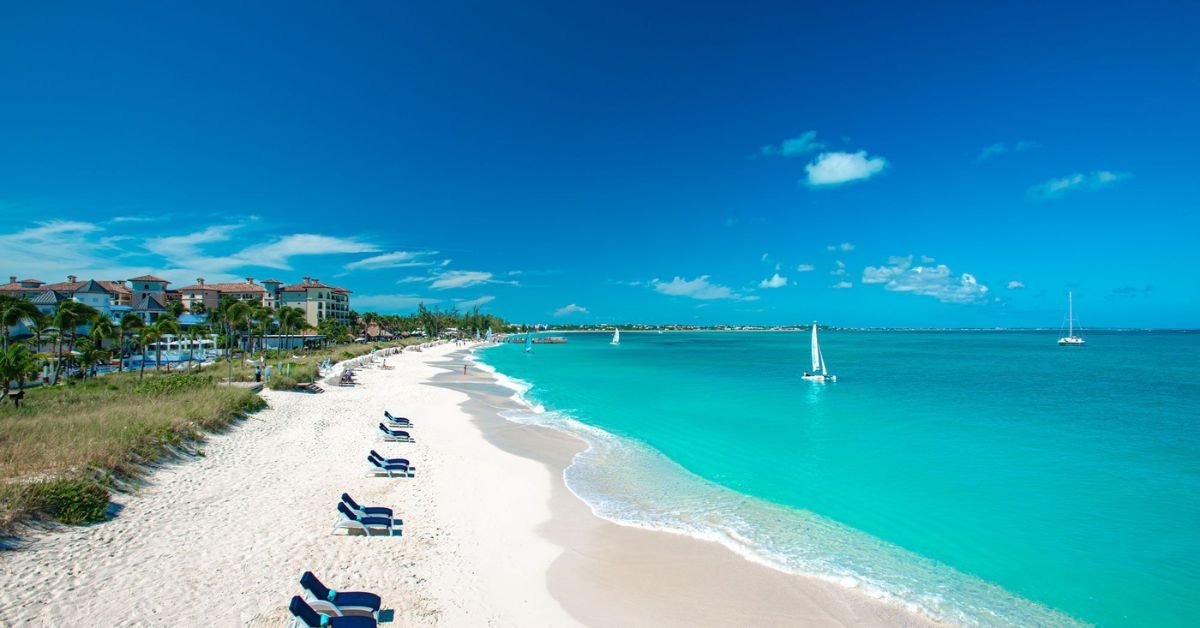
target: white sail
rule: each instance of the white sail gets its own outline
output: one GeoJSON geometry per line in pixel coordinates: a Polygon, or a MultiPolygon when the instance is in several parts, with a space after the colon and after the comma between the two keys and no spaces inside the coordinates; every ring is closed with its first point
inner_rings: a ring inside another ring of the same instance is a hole
{"type": "Polygon", "coordinates": [[[816,323],[814,323],[812,328],[811,347],[812,369],[814,373],[823,370],[823,362],[820,351],[818,340],[816,323]]]}
{"type": "Polygon", "coordinates": [[[614,333],[611,344],[620,344],[620,335],[619,328],[614,328],[614,333]]]}
{"type": "Polygon", "coordinates": [[[532,352],[532,341],[531,334],[527,332],[525,343],[525,352],[532,352]]]}

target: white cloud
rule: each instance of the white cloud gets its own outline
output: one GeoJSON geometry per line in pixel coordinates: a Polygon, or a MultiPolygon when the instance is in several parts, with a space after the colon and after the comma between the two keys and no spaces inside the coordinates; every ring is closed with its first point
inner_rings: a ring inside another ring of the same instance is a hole
{"type": "Polygon", "coordinates": [[[815,266],[810,264],[801,264],[796,267],[796,271],[801,272],[810,272],[815,270],[815,266]]]}
{"type": "Polygon", "coordinates": [[[1034,199],[1048,200],[1058,198],[1072,191],[1090,191],[1105,188],[1131,177],[1131,173],[1107,171],[1095,171],[1089,174],[1078,173],[1059,178],[1048,180],[1030,188],[1029,193],[1034,199]]]}
{"type": "Polygon", "coordinates": [[[762,280],[759,284],[759,288],[777,288],[785,286],[788,284],[787,278],[776,273],[770,278],[762,280]]]}
{"type": "Polygon", "coordinates": [[[836,268],[830,272],[831,275],[840,276],[846,274],[846,264],[842,261],[838,260],[836,263],[836,268]]]}
{"type": "Polygon", "coordinates": [[[807,131],[796,137],[784,140],[780,144],[763,146],[759,151],[759,155],[766,156],[797,157],[822,149],[826,144],[816,141],[816,131],[807,131]]]}
{"type": "MultiPolygon", "coordinates": [[[[1010,151],[1008,143],[1002,142],[998,142],[983,149],[977,158],[977,161],[982,162],[994,156],[1001,155],[1010,151]]],[[[1011,152],[1024,152],[1038,146],[1037,142],[1026,140],[1021,140],[1012,145],[1011,152]]]]}
{"type": "Polygon", "coordinates": [[[807,184],[814,187],[836,185],[867,179],[883,171],[888,163],[883,157],[869,157],[865,150],[854,153],[837,152],[823,153],[805,167],[807,175],[807,184]]]}
{"type": "Polygon", "coordinates": [[[840,251],[847,252],[852,251],[856,248],[854,244],[847,242],[843,242],[839,244],[833,244],[826,246],[826,251],[840,251]]]}
{"type": "Polygon", "coordinates": [[[929,264],[935,262],[935,259],[932,257],[924,255],[920,256],[920,261],[924,264],[929,264]]]}
{"type": "Polygon", "coordinates": [[[489,272],[475,271],[460,271],[457,270],[440,273],[432,278],[431,288],[439,290],[448,289],[464,288],[480,284],[492,282],[493,274],[489,272]]]}
{"type": "Polygon", "coordinates": [[[343,238],[314,234],[290,234],[269,243],[249,247],[234,255],[243,262],[239,265],[260,266],[283,270],[293,270],[288,260],[294,256],[300,256],[375,252],[379,250],[376,245],[360,241],[354,238],[343,238]]]}
{"type": "Polygon", "coordinates": [[[489,303],[495,300],[495,296],[489,295],[485,295],[472,299],[455,301],[455,305],[462,308],[469,309],[489,303]]]}
{"type": "Polygon", "coordinates": [[[853,287],[853,283],[846,281],[840,281],[832,286],[832,288],[837,289],[849,289],[853,287]]]}
{"type": "Polygon", "coordinates": [[[977,161],[982,162],[993,156],[999,155],[1007,152],[1007,145],[1003,142],[999,142],[988,146],[983,149],[977,158],[977,161]]]}
{"type": "Polygon", "coordinates": [[[1022,289],[1026,287],[1021,281],[1013,280],[1007,284],[1007,289],[1022,289]]]}
{"type": "Polygon", "coordinates": [[[655,278],[651,283],[657,292],[673,296],[684,296],[695,299],[702,300],[729,299],[743,299],[746,298],[725,286],[708,282],[710,275],[704,275],[692,280],[686,280],[676,275],[671,282],[661,282],[655,278]]]}
{"type": "Polygon", "coordinates": [[[366,309],[390,311],[401,311],[416,308],[418,304],[423,303],[427,305],[442,304],[443,300],[412,294],[377,294],[375,295],[355,295],[352,301],[354,308],[360,311],[366,309]]]}
{"type": "Polygon", "coordinates": [[[394,252],[377,255],[346,264],[345,268],[350,271],[359,269],[370,270],[394,268],[426,266],[433,265],[434,261],[426,261],[418,259],[438,254],[436,251],[413,252],[403,251],[394,252]]]}
{"type": "Polygon", "coordinates": [[[572,303],[557,309],[554,314],[555,317],[562,317],[574,314],[586,314],[590,312],[586,308],[573,303],[572,303]]]}
{"type": "Polygon", "coordinates": [[[737,217],[730,217],[726,218],[724,223],[726,227],[734,227],[739,225],[740,221],[737,217]]]}
{"type": "Polygon", "coordinates": [[[761,256],[760,261],[764,263],[768,261],[769,256],[768,253],[763,253],[761,256]]]}
{"type": "Polygon", "coordinates": [[[889,291],[906,292],[933,297],[944,303],[956,303],[963,304],[980,302],[987,298],[988,286],[978,283],[973,275],[966,273],[955,276],[946,265],[928,266],[912,266],[913,255],[903,257],[895,256],[889,258],[887,265],[865,268],[861,281],[865,284],[884,284],[884,288],[889,291]]]}

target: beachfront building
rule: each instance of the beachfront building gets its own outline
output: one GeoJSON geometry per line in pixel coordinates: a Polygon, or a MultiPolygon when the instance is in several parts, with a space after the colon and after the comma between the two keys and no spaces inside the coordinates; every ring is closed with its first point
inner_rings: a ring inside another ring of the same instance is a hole
{"type": "Polygon", "coordinates": [[[51,290],[68,294],[73,298],[76,292],[83,288],[93,281],[111,295],[110,305],[132,305],[132,293],[126,285],[126,280],[120,280],[114,281],[96,280],[80,281],[76,275],[69,275],[66,282],[50,284],[44,284],[40,287],[40,291],[51,290]]]}
{"type": "Polygon", "coordinates": [[[302,282],[284,287],[280,290],[279,305],[299,308],[304,311],[308,324],[315,327],[328,317],[343,325],[349,325],[349,309],[350,291],[343,288],[326,285],[315,278],[304,277],[302,282]]]}
{"type": "Polygon", "coordinates": [[[73,292],[72,299],[78,302],[91,307],[106,316],[112,316],[111,308],[114,303],[114,294],[95,280],[89,280],[82,286],[73,292]]]}
{"type": "Polygon", "coordinates": [[[198,278],[196,284],[182,287],[178,289],[181,300],[188,311],[193,312],[197,310],[196,304],[202,304],[205,311],[211,311],[217,308],[222,299],[230,299],[247,302],[252,305],[261,306],[267,305],[267,289],[262,285],[254,283],[254,278],[248,276],[245,282],[206,283],[204,278],[198,278]]]}
{"type": "Polygon", "coordinates": [[[151,297],[159,304],[164,306],[167,301],[167,286],[170,282],[164,279],[151,275],[143,275],[129,280],[131,291],[131,304],[137,309],[147,297],[151,297]]]}
{"type": "Polygon", "coordinates": [[[10,276],[8,284],[0,285],[0,295],[31,300],[43,292],[44,282],[34,279],[26,279],[18,281],[16,276],[10,276]]]}
{"type": "Polygon", "coordinates": [[[274,310],[278,310],[280,303],[280,293],[284,282],[274,279],[268,279],[261,282],[265,292],[264,301],[264,305],[274,310]]]}

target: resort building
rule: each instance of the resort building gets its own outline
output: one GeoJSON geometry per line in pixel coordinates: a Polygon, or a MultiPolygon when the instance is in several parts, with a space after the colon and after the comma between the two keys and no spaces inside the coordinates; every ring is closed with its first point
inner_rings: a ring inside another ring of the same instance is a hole
{"type": "Polygon", "coordinates": [[[191,312],[196,312],[196,304],[202,304],[205,311],[210,311],[217,308],[222,299],[232,299],[248,302],[252,305],[261,306],[268,306],[267,291],[263,285],[255,284],[253,277],[248,277],[245,282],[233,282],[209,284],[202,278],[198,278],[196,284],[183,287],[178,290],[185,309],[191,312]]]}
{"type": "Polygon", "coordinates": [[[332,318],[342,325],[347,325],[349,321],[349,290],[324,284],[315,278],[304,277],[302,282],[283,287],[280,292],[279,306],[297,307],[305,312],[307,322],[314,327],[327,318],[332,318]]]}
{"type": "Polygon", "coordinates": [[[48,284],[36,279],[19,280],[11,275],[8,283],[0,285],[0,294],[30,300],[44,313],[53,314],[62,301],[73,300],[85,303],[104,313],[117,322],[127,313],[135,313],[147,323],[152,323],[167,312],[171,301],[180,301],[191,315],[216,309],[223,299],[233,299],[272,309],[287,305],[304,311],[307,322],[314,327],[330,317],[344,326],[350,321],[350,290],[328,285],[310,277],[304,277],[300,283],[284,286],[282,281],[271,279],[258,283],[250,276],[244,282],[210,283],[199,277],[195,283],[172,291],[168,280],[152,275],[145,275],[126,280],[109,281],[95,280],[80,281],[72,274],[65,282],[48,284]]]}

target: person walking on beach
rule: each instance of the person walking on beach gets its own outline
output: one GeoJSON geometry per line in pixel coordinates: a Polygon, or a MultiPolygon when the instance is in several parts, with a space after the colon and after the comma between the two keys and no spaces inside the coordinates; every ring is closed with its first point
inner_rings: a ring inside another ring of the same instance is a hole
{"type": "Polygon", "coordinates": [[[468,365],[469,364],[465,363],[464,362],[463,371],[464,376],[466,376],[467,375],[468,365]]]}
{"type": "Polygon", "coordinates": [[[261,366],[255,366],[255,382],[261,383],[262,379],[262,370],[261,366]]]}

